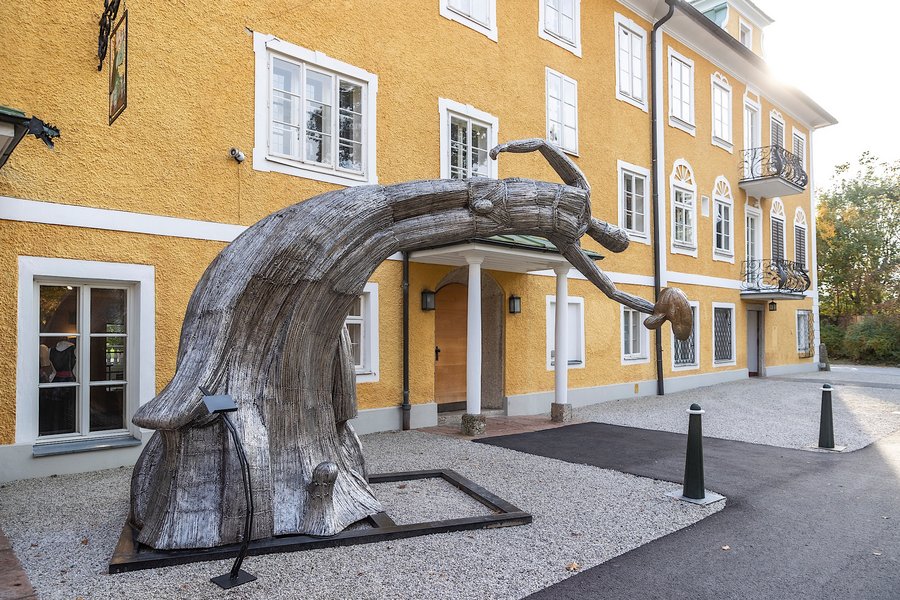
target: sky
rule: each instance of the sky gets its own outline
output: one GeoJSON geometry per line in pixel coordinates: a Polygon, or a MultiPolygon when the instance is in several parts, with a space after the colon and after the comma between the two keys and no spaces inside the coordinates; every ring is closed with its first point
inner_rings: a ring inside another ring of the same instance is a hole
{"type": "Polygon", "coordinates": [[[815,188],[827,187],[837,164],[854,161],[868,149],[883,161],[900,160],[900,45],[900,32],[896,29],[900,19],[900,3],[893,0],[754,0],[755,4],[776,21],[765,30],[764,50],[767,61],[778,78],[804,91],[837,119],[839,124],[816,131],[813,138],[813,172],[815,188]]]}

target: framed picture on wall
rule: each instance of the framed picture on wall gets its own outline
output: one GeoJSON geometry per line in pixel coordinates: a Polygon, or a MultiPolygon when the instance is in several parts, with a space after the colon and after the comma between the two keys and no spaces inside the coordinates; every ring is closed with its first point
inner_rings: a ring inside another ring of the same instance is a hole
{"type": "Polygon", "coordinates": [[[111,125],[121,113],[125,110],[127,102],[127,14],[127,9],[110,34],[109,54],[109,124],[111,125]]]}

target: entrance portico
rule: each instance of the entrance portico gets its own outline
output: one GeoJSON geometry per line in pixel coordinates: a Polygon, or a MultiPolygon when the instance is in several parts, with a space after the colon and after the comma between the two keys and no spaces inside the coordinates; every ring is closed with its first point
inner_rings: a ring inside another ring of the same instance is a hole
{"type": "MultiPolygon", "coordinates": [[[[556,279],[556,298],[554,348],[554,401],[552,409],[553,420],[567,420],[571,414],[571,407],[568,402],[568,324],[568,276],[571,266],[546,239],[529,236],[503,236],[444,247],[417,251],[410,255],[411,262],[467,267],[466,369],[466,413],[463,418],[463,428],[466,433],[477,434],[484,430],[484,417],[482,413],[482,389],[483,367],[482,271],[489,270],[524,274],[552,270],[556,279]]],[[[592,253],[594,258],[603,258],[592,253]]]]}

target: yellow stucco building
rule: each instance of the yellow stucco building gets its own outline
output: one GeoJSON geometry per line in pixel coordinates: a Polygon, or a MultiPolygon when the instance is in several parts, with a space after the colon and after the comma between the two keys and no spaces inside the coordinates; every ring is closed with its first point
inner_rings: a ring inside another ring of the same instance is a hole
{"type": "Polygon", "coordinates": [[[0,104],[38,116],[62,132],[51,152],[30,135],[19,141],[10,111],[0,112],[0,147],[8,157],[0,171],[0,349],[8,375],[0,386],[0,480],[116,466],[133,462],[151,433],[131,425],[131,414],[165,385],[174,373],[181,322],[193,287],[216,254],[248,226],[278,209],[339,187],[453,177],[527,177],[557,182],[556,173],[537,155],[486,156],[496,142],[543,136],[572,156],[591,183],[594,216],[627,229],[632,246],[622,254],[606,255],[591,241],[600,266],[621,289],[652,300],[657,285],[682,287],[695,308],[693,339],[676,343],[667,325],[657,341],[636,313],[611,302],[568,265],[546,240],[521,237],[481,239],[392,257],[379,267],[348,319],[358,370],[359,417],[354,421],[359,432],[401,428],[404,399],[412,428],[436,424],[439,410],[463,408],[473,359],[467,320],[473,301],[481,306],[481,406],[515,415],[547,412],[554,397],[554,305],[561,278],[567,283],[568,401],[577,405],[815,368],[818,343],[812,133],[836,120],[805,94],[773,80],[762,57],[763,29],[772,21],[748,0],[460,0],[228,3],[191,5],[143,0],[123,1],[111,24],[116,42],[97,71],[97,39],[102,7],[61,0],[1,4],[0,104]],[[403,289],[410,300],[404,328],[403,289]]]}

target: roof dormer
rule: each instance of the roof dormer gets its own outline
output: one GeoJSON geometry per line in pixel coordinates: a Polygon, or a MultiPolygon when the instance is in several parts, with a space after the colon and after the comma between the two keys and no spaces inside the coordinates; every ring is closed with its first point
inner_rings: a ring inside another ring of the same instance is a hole
{"type": "Polygon", "coordinates": [[[763,29],[775,21],[749,0],[691,0],[691,4],[711,20],[724,29],[747,48],[759,55],[763,56],[763,29]]]}

